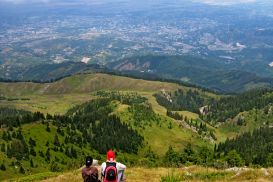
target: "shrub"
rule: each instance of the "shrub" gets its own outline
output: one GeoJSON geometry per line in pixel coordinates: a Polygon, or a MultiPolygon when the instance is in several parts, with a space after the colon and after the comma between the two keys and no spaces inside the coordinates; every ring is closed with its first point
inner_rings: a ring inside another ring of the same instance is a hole
{"type": "Polygon", "coordinates": [[[226,159],[226,160],[229,165],[229,166],[233,167],[236,166],[238,167],[243,166],[243,161],[241,157],[237,152],[236,150],[232,150],[227,154],[226,159]]]}
{"type": "Polygon", "coordinates": [[[161,182],[181,182],[183,179],[181,176],[173,174],[169,174],[166,176],[161,177],[161,182]]]}

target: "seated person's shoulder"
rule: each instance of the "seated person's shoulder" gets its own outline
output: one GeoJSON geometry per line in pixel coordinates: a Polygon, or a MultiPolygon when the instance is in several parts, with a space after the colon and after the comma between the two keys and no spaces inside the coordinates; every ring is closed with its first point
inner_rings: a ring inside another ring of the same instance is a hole
{"type": "Polygon", "coordinates": [[[90,173],[97,174],[98,174],[99,171],[97,167],[92,166],[90,170],[92,172],[90,173]]]}
{"type": "Polygon", "coordinates": [[[101,165],[101,167],[105,167],[106,166],[106,162],[103,162],[101,165]]]}
{"type": "Polygon", "coordinates": [[[99,164],[98,165],[98,160],[94,159],[93,158],[92,166],[98,166],[99,164]]]}
{"type": "Polygon", "coordinates": [[[126,165],[125,165],[121,163],[117,162],[116,165],[119,170],[125,170],[126,169],[126,165]]]}

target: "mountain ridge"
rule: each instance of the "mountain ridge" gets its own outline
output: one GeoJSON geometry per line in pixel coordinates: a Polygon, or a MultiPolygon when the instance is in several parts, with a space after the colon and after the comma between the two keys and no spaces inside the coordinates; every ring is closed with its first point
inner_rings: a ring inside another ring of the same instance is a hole
{"type": "Polygon", "coordinates": [[[228,63],[212,59],[205,59],[200,57],[186,56],[157,56],[149,55],[147,56],[140,56],[128,58],[115,62],[107,64],[111,68],[120,71],[129,71],[127,72],[137,71],[141,73],[145,72],[162,75],[162,77],[186,81],[186,82],[198,85],[212,89],[224,92],[241,92],[249,90],[254,88],[265,87],[272,87],[273,83],[273,79],[269,77],[263,77],[245,70],[240,70],[241,68],[235,65],[237,63],[228,63]]]}

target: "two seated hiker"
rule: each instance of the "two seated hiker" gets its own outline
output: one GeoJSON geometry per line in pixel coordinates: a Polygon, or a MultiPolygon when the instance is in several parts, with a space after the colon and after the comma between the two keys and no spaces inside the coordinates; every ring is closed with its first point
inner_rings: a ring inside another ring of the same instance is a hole
{"type": "MultiPolygon", "coordinates": [[[[111,150],[110,149],[107,153],[107,158],[106,162],[103,162],[100,169],[101,178],[102,182],[125,182],[126,178],[124,173],[126,168],[127,167],[123,164],[115,161],[115,152],[111,150]]],[[[82,175],[84,182],[100,182],[98,174],[99,174],[98,161],[93,159],[93,158],[89,156],[87,157],[86,158],[86,165],[82,170],[82,175]]]]}

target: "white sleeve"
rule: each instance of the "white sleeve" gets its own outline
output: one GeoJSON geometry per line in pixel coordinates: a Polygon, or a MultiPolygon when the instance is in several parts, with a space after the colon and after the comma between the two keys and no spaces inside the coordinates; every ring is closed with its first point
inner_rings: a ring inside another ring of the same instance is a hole
{"type": "Polygon", "coordinates": [[[127,168],[126,167],[124,164],[117,162],[117,165],[116,166],[118,171],[123,171],[127,168]]]}
{"type": "Polygon", "coordinates": [[[98,166],[98,160],[93,159],[92,167],[93,166],[98,166]]]}
{"type": "Polygon", "coordinates": [[[106,166],[106,163],[104,161],[101,166],[101,175],[103,176],[106,166]]]}

